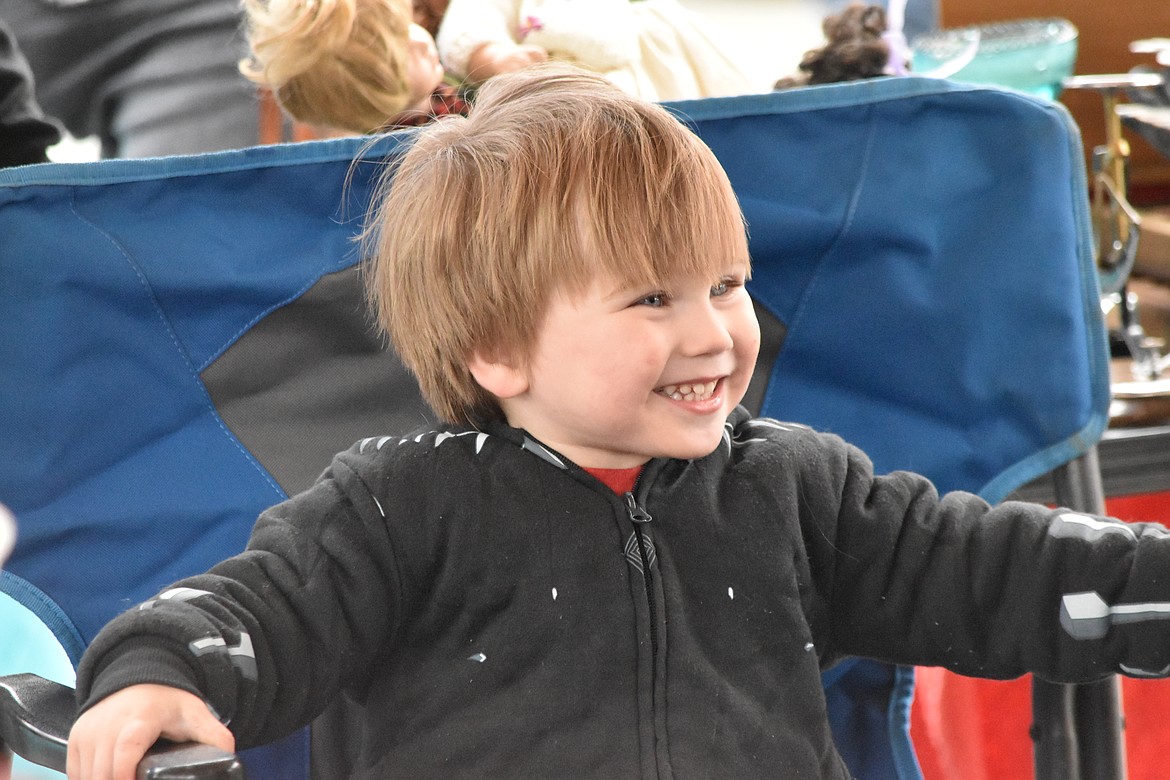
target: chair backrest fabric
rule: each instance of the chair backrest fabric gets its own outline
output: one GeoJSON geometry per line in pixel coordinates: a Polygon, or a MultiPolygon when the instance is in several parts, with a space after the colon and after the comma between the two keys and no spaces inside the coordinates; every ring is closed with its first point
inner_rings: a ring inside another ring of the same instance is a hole
{"type": "MultiPolygon", "coordinates": [[[[410,130],[376,139],[337,139],[195,156],[16,168],[0,172],[0,497],[17,515],[21,536],[0,585],[51,627],[74,662],[101,625],[122,609],[241,548],[259,511],[311,482],[333,453],[372,431],[412,430],[430,418],[411,379],[374,331],[361,298],[357,233],[381,162],[413,138],[410,130]]],[[[1087,450],[1106,427],[1109,387],[1079,134],[1062,106],[1012,91],[907,77],[669,105],[709,144],[726,168],[746,216],[754,268],[749,290],[779,335],[758,404],[762,413],[837,432],[868,451],[880,472],[907,467],[928,474],[941,488],[977,491],[992,501],[1087,450]]],[[[834,725],[850,766],[860,778],[913,777],[917,772],[907,734],[909,672],[849,669],[827,672],[830,693],[853,673],[880,729],[865,740],[848,704],[835,708],[834,725]]],[[[304,737],[274,753],[303,767],[272,769],[267,777],[304,777],[304,737]]]]}

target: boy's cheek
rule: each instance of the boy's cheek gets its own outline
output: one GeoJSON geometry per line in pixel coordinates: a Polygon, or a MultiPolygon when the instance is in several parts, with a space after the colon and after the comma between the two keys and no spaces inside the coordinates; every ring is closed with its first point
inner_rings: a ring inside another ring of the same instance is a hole
{"type": "Polygon", "coordinates": [[[737,350],[740,356],[740,362],[748,366],[750,371],[757,361],[761,345],[761,334],[758,322],[753,315],[750,326],[745,328],[741,336],[737,340],[737,350]]]}

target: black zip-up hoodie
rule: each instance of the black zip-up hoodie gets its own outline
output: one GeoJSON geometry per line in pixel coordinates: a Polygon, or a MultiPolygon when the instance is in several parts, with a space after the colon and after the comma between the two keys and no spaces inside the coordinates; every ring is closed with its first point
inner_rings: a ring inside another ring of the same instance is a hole
{"type": "Polygon", "coordinates": [[[308,722],[343,687],[366,708],[359,777],[735,777],[844,778],[849,775],[832,744],[819,672],[842,655],[861,655],[906,664],[942,665],[964,674],[1004,678],[1032,671],[1052,680],[1082,681],[1112,673],[1165,674],[1170,660],[1170,620],[1150,602],[1170,602],[1170,539],[1160,526],[1127,525],[1030,504],[1009,503],[993,508],[969,493],[939,497],[928,481],[906,472],[875,477],[866,456],[835,437],[737,411],[731,416],[722,446],[702,460],[652,460],[632,493],[619,497],[586,472],[514,428],[447,429],[405,438],[367,438],[339,456],[313,488],[262,514],[246,551],[117,618],[97,638],[79,668],[78,692],[86,706],[128,684],[156,681],[203,695],[246,747],[279,737],[308,722]],[[1152,608],[1117,619],[1114,604],[1143,604],[1152,608]]]}

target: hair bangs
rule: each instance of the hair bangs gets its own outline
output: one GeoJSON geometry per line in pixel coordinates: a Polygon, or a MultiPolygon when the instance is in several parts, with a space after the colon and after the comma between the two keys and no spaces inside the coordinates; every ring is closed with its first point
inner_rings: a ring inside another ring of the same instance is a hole
{"type": "Polygon", "coordinates": [[[659,147],[655,154],[634,159],[613,160],[591,180],[588,190],[578,201],[589,211],[586,240],[597,268],[625,284],[656,286],[676,277],[705,276],[716,278],[736,264],[749,263],[745,226],[739,205],[726,175],[710,150],[696,137],[679,127],[664,151],[658,138],[650,141],[659,147]]]}

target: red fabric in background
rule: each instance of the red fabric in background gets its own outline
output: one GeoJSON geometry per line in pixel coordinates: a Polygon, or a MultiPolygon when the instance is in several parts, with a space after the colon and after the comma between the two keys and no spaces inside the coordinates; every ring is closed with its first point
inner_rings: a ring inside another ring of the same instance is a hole
{"type": "MultiPolygon", "coordinates": [[[[919,668],[916,675],[916,692],[911,714],[911,734],[926,780],[998,780],[1034,777],[1032,746],[1029,734],[1031,722],[1031,677],[1008,681],[992,681],[961,677],[937,668],[919,668]]],[[[1163,780],[1170,776],[1170,680],[1136,680],[1122,678],[1122,698],[1126,724],[1126,753],[1130,780],[1163,780]]],[[[1170,525],[1170,492],[1124,496],[1106,499],[1108,514],[1129,521],[1153,521],[1170,525]]]]}

